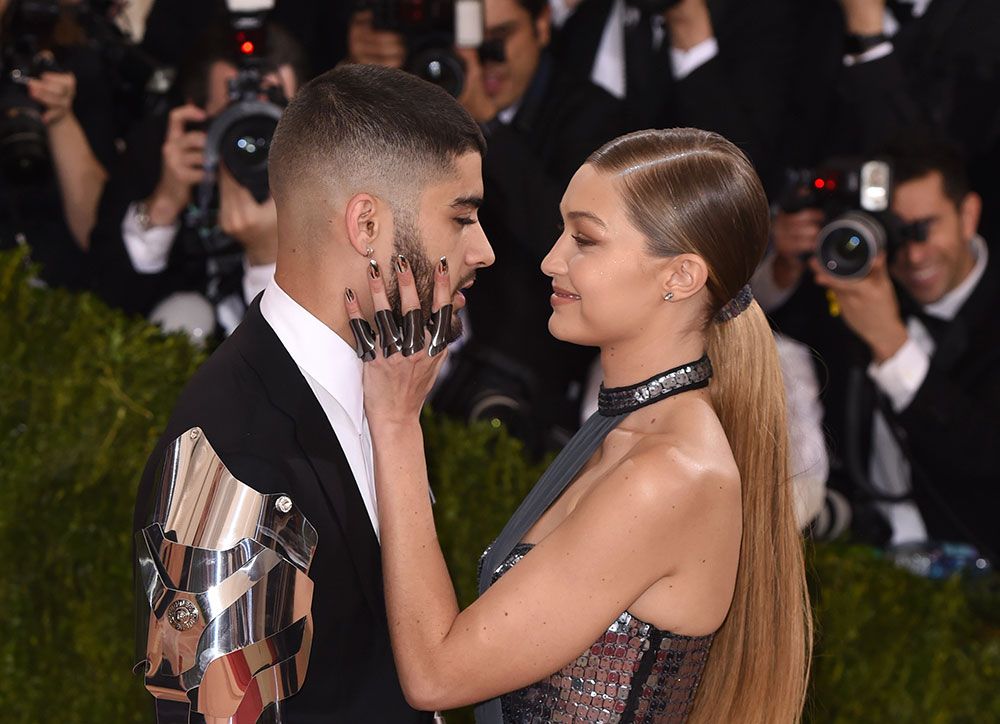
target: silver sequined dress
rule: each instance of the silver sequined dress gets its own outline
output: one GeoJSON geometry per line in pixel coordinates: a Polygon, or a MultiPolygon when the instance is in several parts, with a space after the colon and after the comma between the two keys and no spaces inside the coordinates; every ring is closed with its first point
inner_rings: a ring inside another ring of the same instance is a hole
{"type": "MultiPolygon", "coordinates": [[[[505,724],[541,724],[556,723],[643,724],[662,723],[678,724],[687,720],[714,636],[690,637],[662,631],[624,611],[609,627],[603,636],[571,663],[545,679],[502,697],[503,720],[505,724]]],[[[528,544],[518,544],[492,576],[494,582],[523,558],[533,547],[528,544]]]]}

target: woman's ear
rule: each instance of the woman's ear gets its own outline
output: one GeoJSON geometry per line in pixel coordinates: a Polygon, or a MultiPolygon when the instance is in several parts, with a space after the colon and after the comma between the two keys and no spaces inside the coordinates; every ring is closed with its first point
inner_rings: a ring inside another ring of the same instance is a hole
{"type": "Polygon", "coordinates": [[[708,278],[708,271],[706,263],[700,256],[693,254],[681,254],[672,258],[666,266],[663,273],[662,294],[671,294],[671,301],[679,301],[691,297],[700,291],[706,285],[708,278]]]}
{"type": "Polygon", "coordinates": [[[372,195],[365,193],[359,193],[352,197],[346,206],[345,217],[348,238],[351,245],[357,253],[365,257],[372,257],[380,229],[376,200],[372,195]]]}

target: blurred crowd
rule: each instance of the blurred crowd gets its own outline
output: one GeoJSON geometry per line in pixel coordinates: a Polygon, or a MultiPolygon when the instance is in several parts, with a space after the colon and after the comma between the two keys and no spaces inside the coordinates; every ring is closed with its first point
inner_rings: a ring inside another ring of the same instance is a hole
{"type": "Polygon", "coordinates": [[[773,205],[772,247],[752,281],[756,297],[771,317],[785,373],[799,520],[817,536],[851,535],[899,554],[926,572],[982,567],[999,560],[1000,448],[1000,262],[991,259],[1000,228],[1000,5],[994,0],[277,0],[271,12],[232,12],[223,0],[154,0],[139,39],[123,30],[121,0],[0,0],[0,248],[27,246],[47,285],[92,291],[107,302],[212,344],[230,333],[274,273],[276,218],[265,175],[267,144],[282,107],[302,83],[343,61],[405,68],[446,87],[481,125],[489,145],[484,164],[485,204],[478,215],[499,259],[468,291],[467,329],[432,400],[436,408],[467,419],[500,419],[536,455],[558,448],[594,408],[600,379],[594,351],[561,343],[548,333],[550,283],[538,265],[557,235],[561,191],[589,154],[611,138],[639,128],[689,126],[717,131],[739,145],[755,163],[773,205]],[[455,25],[454,5],[466,6],[455,25]]]}

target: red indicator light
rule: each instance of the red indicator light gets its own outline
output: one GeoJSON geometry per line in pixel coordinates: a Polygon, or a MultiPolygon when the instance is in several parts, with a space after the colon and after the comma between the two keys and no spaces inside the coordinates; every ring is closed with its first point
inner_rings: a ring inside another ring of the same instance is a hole
{"type": "Polygon", "coordinates": [[[837,184],[836,184],[835,180],[831,179],[827,181],[827,188],[831,191],[835,190],[837,184]]]}
{"type": "Polygon", "coordinates": [[[819,189],[823,189],[826,184],[826,183],[823,178],[818,178],[814,180],[814,184],[815,188],[819,189]]]}
{"type": "Polygon", "coordinates": [[[255,47],[251,41],[247,40],[240,45],[240,49],[243,54],[248,55],[253,54],[255,47]]]}

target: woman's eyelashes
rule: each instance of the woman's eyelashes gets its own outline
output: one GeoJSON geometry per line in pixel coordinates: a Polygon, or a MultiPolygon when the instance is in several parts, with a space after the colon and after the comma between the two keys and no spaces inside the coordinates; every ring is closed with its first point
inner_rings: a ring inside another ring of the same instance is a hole
{"type": "Polygon", "coordinates": [[[578,233],[571,235],[578,247],[583,247],[594,246],[597,242],[582,235],[578,233]]]}

